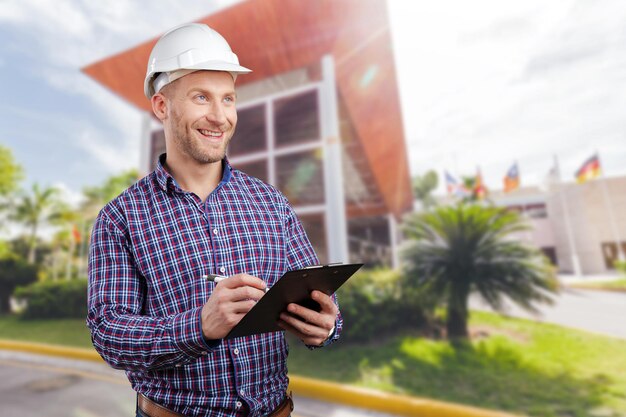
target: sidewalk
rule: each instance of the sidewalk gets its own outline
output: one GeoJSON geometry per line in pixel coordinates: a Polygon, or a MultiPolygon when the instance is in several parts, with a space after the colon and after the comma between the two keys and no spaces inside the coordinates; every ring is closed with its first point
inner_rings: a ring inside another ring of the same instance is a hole
{"type": "MultiPolygon", "coordinates": [[[[56,408],[46,413],[47,417],[81,416],[116,417],[131,415],[134,404],[134,394],[122,372],[114,370],[95,358],[96,353],[85,349],[77,349],[0,340],[0,402],[16,416],[38,417],[41,410],[52,401],[56,408]],[[68,413],[68,407],[72,409],[72,413],[68,413]]],[[[430,417],[515,417],[508,413],[427,399],[390,394],[292,375],[290,379],[296,405],[293,417],[391,417],[395,415],[430,417]]]]}
{"type": "Polygon", "coordinates": [[[606,282],[615,281],[626,278],[618,272],[612,272],[614,273],[594,274],[587,274],[578,276],[571,274],[557,274],[558,279],[562,284],[566,285],[579,283],[602,282],[606,282]]]}

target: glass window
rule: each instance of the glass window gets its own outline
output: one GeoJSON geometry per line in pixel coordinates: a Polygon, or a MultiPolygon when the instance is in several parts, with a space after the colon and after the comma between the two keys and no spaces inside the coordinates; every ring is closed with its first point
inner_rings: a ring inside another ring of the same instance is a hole
{"type": "Polygon", "coordinates": [[[324,264],[328,262],[326,238],[325,233],[325,218],[323,214],[309,214],[298,216],[316,253],[321,264],[324,264]]]}
{"type": "Polygon", "coordinates": [[[288,154],[277,158],[276,163],[277,186],[294,206],[311,205],[320,204],[324,203],[324,190],[323,167],[321,156],[321,149],[311,151],[288,154]]]}
{"type": "Polygon", "coordinates": [[[239,170],[244,172],[249,175],[257,178],[267,183],[269,178],[268,173],[267,162],[267,158],[262,160],[257,161],[242,163],[238,163],[233,167],[239,170]]]}
{"type": "Polygon", "coordinates": [[[161,154],[166,152],[164,131],[161,130],[151,132],[150,155],[150,166],[152,170],[155,169],[158,161],[158,158],[161,154]]]}
{"type": "Polygon", "coordinates": [[[318,92],[316,90],[280,99],[274,102],[274,119],[276,146],[278,147],[320,140],[318,92]]]}
{"type": "Polygon", "coordinates": [[[237,156],[267,150],[267,145],[265,115],[265,104],[261,104],[253,107],[248,108],[238,111],[238,120],[235,133],[230,142],[228,152],[228,156],[237,156]]]}

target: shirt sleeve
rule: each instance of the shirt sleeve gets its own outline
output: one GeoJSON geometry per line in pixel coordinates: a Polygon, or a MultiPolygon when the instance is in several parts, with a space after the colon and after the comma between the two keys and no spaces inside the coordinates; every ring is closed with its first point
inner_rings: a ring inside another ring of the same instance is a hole
{"type": "Polygon", "coordinates": [[[151,317],[143,314],[143,305],[145,300],[146,288],[144,279],[137,271],[128,240],[123,232],[103,210],[96,220],[92,233],[88,269],[88,309],[87,322],[94,347],[106,362],[114,368],[129,370],[146,370],[170,367],[179,364],[188,363],[219,345],[219,341],[208,344],[201,333],[201,307],[178,314],[164,317],[151,317]]]}
{"type": "MultiPolygon", "coordinates": [[[[293,270],[302,268],[320,263],[302,225],[292,207],[285,198],[284,200],[287,212],[286,216],[287,246],[287,270],[293,270]]],[[[329,339],[321,346],[306,346],[312,349],[326,346],[335,342],[340,337],[343,326],[343,320],[340,310],[336,294],[332,294],[332,298],[338,309],[338,313],[335,323],[335,330],[329,339]]]]}

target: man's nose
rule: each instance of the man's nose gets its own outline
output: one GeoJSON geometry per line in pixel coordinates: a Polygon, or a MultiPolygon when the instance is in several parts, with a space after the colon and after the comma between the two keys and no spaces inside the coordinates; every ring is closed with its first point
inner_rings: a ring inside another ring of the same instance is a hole
{"type": "Polygon", "coordinates": [[[207,111],[205,117],[209,122],[217,126],[220,126],[226,123],[227,120],[223,106],[221,103],[214,103],[210,106],[208,106],[207,111]]]}

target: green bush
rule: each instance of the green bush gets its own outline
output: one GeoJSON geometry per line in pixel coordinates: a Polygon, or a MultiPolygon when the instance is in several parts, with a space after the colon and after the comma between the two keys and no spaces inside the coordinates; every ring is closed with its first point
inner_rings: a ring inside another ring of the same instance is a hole
{"type": "Polygon", "coordinates": [[[623,261],[617,260],[614,262],[614,266],[618,272],[620,272],[622,276],[626,276],[626,261],[623,261]]]}
{"type": "Polygon", "coordinates": [[[338,292],[339,305],[344,321],[342,340],[346,342],[359,342],[370,341],[394,334],[407,328],[419,330],[425,322],[425,315],[417,305],[413,305],[403,294],[400,284],[400,272],[386,269],[359,270],[338,292]]]}
{"type": "Polygon", "coordinates": [[[16,287],[22,285],[27,285],[37,280],[37,275],[38,271],[36,266],[30,265],[24,260],[16,256],[10,255],[0,260],[0,314],[10,313],[10,298],[16,287]]]}
{"type": "Polygon", "coordinates": [[[25,287],[20,287],[16,289],[14,295],[17,299],[26,301],[26,307],[22,313],[22,317],[30,319],[39,318],[84,318],[87,313],[87,279],[76,279],[69,281],[54,281],[38,282],[25,287]]]}

